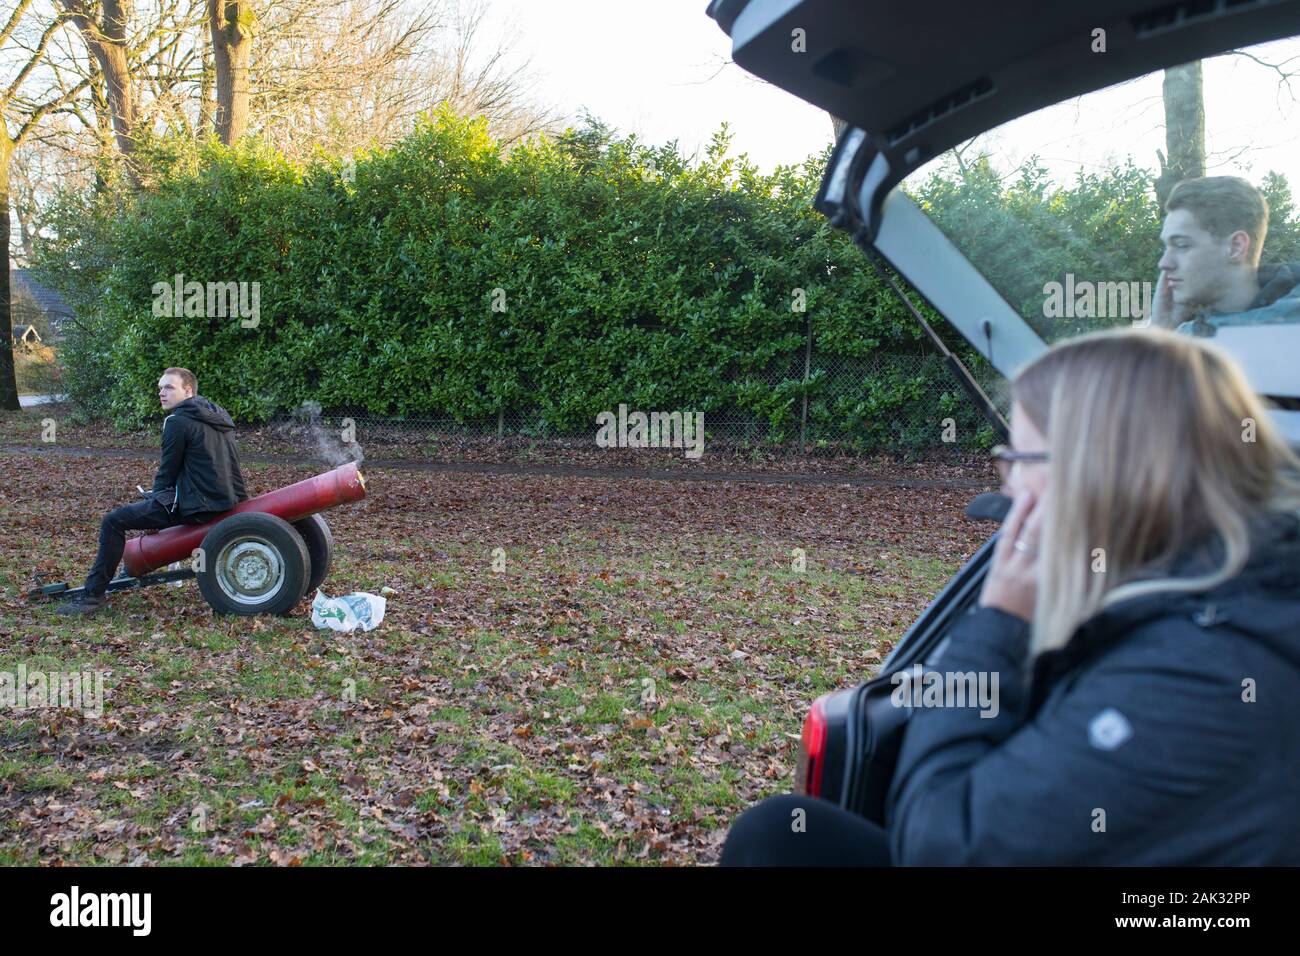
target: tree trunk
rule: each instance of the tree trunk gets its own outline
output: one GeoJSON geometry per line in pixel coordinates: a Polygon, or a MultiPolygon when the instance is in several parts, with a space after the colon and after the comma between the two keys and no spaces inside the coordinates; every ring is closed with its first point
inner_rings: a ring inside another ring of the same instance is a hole
{"type": "Polygon", "coordinates": [[[218,138],[228,146],[243,135],[247,127],[249,100],[248,71],[255,20],[250,1],[246,0],[208,0],[208,15],[212,44],[217,97],[214,126],[218,138]]]}
{"type": "Polygon", "coordinates": [[[129,59],[127,50],[128,24],[132,11],[132,0],[102,0],[102,22],[92,20],[91,9],[83,3],[64,0],[63,7],[73,14],[73,19],[103,76],[118,149],[122,155],[129,156],[134,150],[134,128],[138,119],[131,81],[129,59]]]}
{"type": "Polygon", "coordinates": [[[0,222],[4,228],[4,240],[0,245],[3,250],[0,254],[0,410],[16,410],[21,407],[18,399],[12,340],[11,294],[10,283],[9,236],[10,219],[9,210],[9,165],[14,147],[3,119],[0,119],[0,222]]]}
{"type": "Polygon", "coordinates": [[[135,149],[133,135],[137,117],[131,83],[127,53],[127,22],[131,5],[130,0],[104,0],[104,34],[110,42],[99,44],[96,51],[105,79],[108,100],[112,111],[113,125],[119,149],[123,155],[128,155],[135,149]]]}
{"type": "Polygon", "coordinates": [[[95,191],[98,195],[108,189],[108,181],[105,176],[105,166],[110,162],[114,139],[112,127],[112,111],[108,104],[103,73],[92,58],[90,66],[91,79],[90,92],[97,127],[96,131],[99,142],[99,147],[94,158],[95,178],[95,191]]]}
{"type": "Polygon", "coordinates": [[[1183,179],[1203,177],[1206,173],[1205,136],[1205,111],[1202,62],[1197,61],[1165,70],[1162,89],[1166,123],[1166,154],[1157,153],[1162,169],[1154,184],[1158,201],[1162,209],[1174,186],[1183,179]]]}

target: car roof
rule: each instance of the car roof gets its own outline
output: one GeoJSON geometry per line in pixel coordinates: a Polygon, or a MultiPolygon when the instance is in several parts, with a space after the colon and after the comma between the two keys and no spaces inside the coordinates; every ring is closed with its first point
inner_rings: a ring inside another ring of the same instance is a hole
{"type": "Polygon", "coordinates": [[[987,130],[1051,104],[1173,65],[1291,34],[1300,29],[1300,0],[1194,0],[1178,3],[1124,0],[1001,0],[995,5],[954,0],[713,0],[707,11],[731,37],[736,64],[865,132],[888,160],[891,175],[880,185],[885,191],[937,155],[987,130]],[[1097,30],[1104,31],[1104,52],[1097,52],[1097,30]]]}

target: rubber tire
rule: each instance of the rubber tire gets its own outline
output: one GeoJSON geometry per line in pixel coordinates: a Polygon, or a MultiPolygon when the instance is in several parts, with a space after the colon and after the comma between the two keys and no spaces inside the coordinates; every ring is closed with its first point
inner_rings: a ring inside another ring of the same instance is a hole
{"type": "Polygon", "coordinates": [[[303,597],[313,598],[315,591],[325,579],[332,564],[333,542],[331,529],[325,519],[318,513],[291,523],[305,541],[309,557],[309,576],[303,593],[303,597]]]}
{"type": "Polygon", "coordinates": [[[196,576],[203,597],[215,613],[248,616],[260,614],[284,614],[299,603],[310,572],[310,560],[304,539],[291,524],[276,516],[258,512],[245,512],[222,519],[205,537],[202,543],[205,559],[205,570],[196,576]],[[283,584],[273,595],[258,603],[242,603],[228,596],[217,581],[216,571],[221,550],[234,539],[248,535],[255,536],[276,552],[283,568],[283,584]]]}

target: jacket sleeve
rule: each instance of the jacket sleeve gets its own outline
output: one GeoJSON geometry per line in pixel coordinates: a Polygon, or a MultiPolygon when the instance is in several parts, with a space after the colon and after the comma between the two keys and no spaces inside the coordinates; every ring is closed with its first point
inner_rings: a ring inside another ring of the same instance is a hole
{"type": "Polygon", "coordinates": [[[183,463],[186,449],[186,441],[184,423],[177,416],[169,416],[164,423],[159,467],[155,477],[152,490],[158,492],[174,488],[183,463]]]}
{"type": "Polygon", "coordinates": [[[232,485],[235,497],[238,502],[242,502],[248,499],[248,496],[237,454],[232,452],[231,470],[232,476],[232,485]]]}
{"type": "Polygon", "coordinates": [[[1052,694],[1030,720],[1024,720],[1025,692],[1021,677],[1029,629],[1026,623],[995,609],[979,608],[958,621],[946,652],[932,667],[940,671],[998,671],[999,710],[988,719],[975,707],[916,708],[905,733],[886,809],[893,861],[901,865],[1042,865],[1123,864],[1178,821],[1199,797],[1213,798],[1225,785],[1238,785],[1256,755],[1250,743],[1255,715],[1242,700],[1240,685],[1222,674],[1216,678],[1204,664],[1224,648],[1189,621],[1169,618],[1144,625],[1085,671],[1064,677],[1070,684],[1052,694]]]}

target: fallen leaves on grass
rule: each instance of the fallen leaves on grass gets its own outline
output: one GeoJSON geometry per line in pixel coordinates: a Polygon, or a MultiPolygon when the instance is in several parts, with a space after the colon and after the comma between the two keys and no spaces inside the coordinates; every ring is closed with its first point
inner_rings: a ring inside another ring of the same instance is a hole
{"type": "MultiPolygon", "coordinates": [[[[136,864],[172,860],[291,866],[324,863],[694,863],[715,861],[727,825],[745,805],[789,787],[800,723],[813,696],[865,677],[989,529],[960,518],[970,490],[657,481],[368,471],[368,499],[329,513],[337,548],[328,593],[395,588],[381,628],[344,635],[313,630],[301,605],[285,619],[215,618],[193,588],[153,588],[112,598],[109,613],[66,622],[22,597],[33,569],[75,582],[90,562],[98,518],[149,476],[141,462],[95,459],[46,460],[5,455],[9,495],[0,516],[0,670],[19,661],[111,669],[104,717],[97,720],[61,710],[7,716],[0,723],[0,821],[0,862],[136,864]],[[807,571],[793,571],[792,549],[802,549],[807,571]],[[497,548],[505,553],[505,571],[492,571],[497,548]]],[[[303,478],[309,469],[246,468],[254,494],[303,478]]]]}

